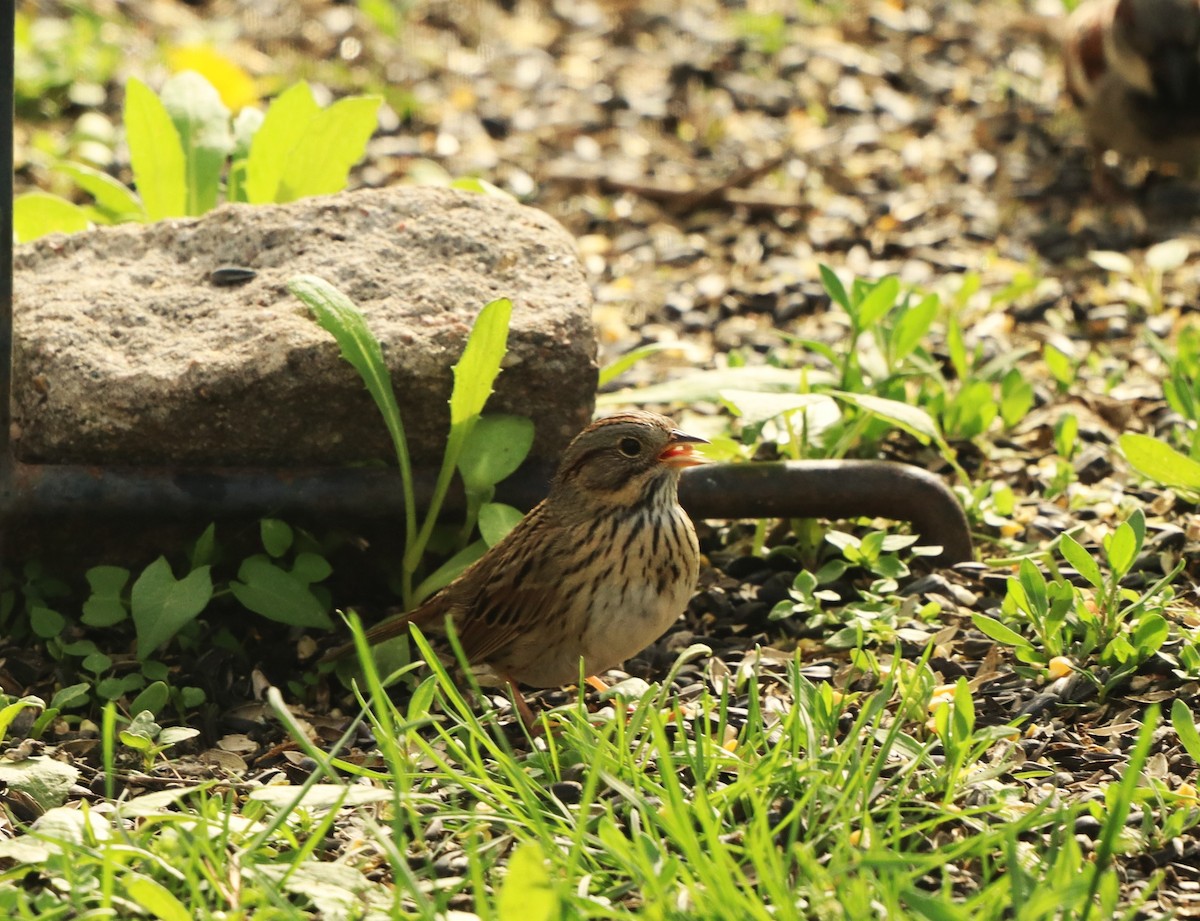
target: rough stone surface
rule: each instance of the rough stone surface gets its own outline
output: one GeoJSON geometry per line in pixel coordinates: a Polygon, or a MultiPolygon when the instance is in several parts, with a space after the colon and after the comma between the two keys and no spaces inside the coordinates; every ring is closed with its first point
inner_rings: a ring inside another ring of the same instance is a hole
{"type": "Polygon", "coordinates": [[[590,417],[597,381],[590,295],[569,234],[542,212],[505,200],[435,188],[402,187],[341,194],[282,206],[225,206],[202,218],[103,228],[69,237],[53,236],[17,249],[14,429],[17,457],[25,462],[312,466],[394,456],[378,410],[332,340],[286,289],[287,280],[301,273],[319,274],[350,296],[361,308],[388,358],[416,464],[436,464],[447,432],[452,371],[476,314],[489,300],[506,295],[514,301],[508,355],[487,410],[525,414],[536,422],[535,457],[553,458],[590,417]],[[224,264],[251,267],[258,275],[239,287],[216,286],[209,274],[224,264]]]}

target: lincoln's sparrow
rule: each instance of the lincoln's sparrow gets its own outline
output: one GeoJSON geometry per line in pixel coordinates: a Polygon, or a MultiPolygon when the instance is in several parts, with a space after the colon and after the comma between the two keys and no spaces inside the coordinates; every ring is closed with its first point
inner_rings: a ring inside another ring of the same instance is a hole
{"type": "MultiPolygon", "coordinates": [[[[410,623],[437,630],[451,617],[466,658],[485,681],[543,687],[561,686],[578,680],[581,656],[585,675],[593,676],[632,656],[657,639],[682,612],[698,579],[699,549],[692,523],[676,499],[680,469],[702,462],[692,454],[692,444],[706,440],[678,431],[669,419],[649,412],[631,411],[601,419],[585,428],[568,446],[547,496],[511,532],[441,592],[410,613],[379,624],[366,634],[372,644],[407,632],[410,623]]],[[[518,691],[515,698],[528,725],[533,718],[518,691]]]]}

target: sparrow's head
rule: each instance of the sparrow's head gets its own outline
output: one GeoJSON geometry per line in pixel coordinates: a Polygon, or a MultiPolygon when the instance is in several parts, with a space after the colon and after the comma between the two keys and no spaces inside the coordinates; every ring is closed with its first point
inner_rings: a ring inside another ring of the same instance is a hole
{"type": "Polygon", "coordinates": [[[632,506],[641,502],[646,495],[668,486],[673,499],[675,481],[683,468],[704,462],[693,453],[693,445],[707,440],[679,431],[671,420],[657,414],[640,411],[629,411],[597,420],[582,431],[567,448],[555,479],[553,490],[561,495],[563,490],[571,491],[577,497],[608,504],[632,506]]]}

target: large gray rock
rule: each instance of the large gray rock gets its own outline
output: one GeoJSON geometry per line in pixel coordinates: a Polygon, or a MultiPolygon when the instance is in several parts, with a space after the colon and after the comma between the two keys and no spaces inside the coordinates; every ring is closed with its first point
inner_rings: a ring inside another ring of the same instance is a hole
{"type": "Polygon", "coordinates": [[[281,206],[225,206],[202,218],[103,228],[69,237],[54,236],[18,248],[15,260],[14,432],[17,457],[25,462],[309,466],[394,456],[381,418],[353,369],[340,358],[337,346],[285,287],[295,274],[314,273],[336,285],[359,305],[388,357],[416,464],[433,465],[439,460],[447,429],[451,373],[476,314],[489,300],[506,295],[514,301],[508,354],[488,409],[530,416],[537,426],[534,456],[552,459],[590,417],[596,385],[595,345],[589,292],[570,236],[548,215],[513,202],[443,189],[400,187],[348,193],[281,206]],[[254,268],[258,276],[239,287],[218,287],[209,280],[213,269],[230,264],[254,268]]]}

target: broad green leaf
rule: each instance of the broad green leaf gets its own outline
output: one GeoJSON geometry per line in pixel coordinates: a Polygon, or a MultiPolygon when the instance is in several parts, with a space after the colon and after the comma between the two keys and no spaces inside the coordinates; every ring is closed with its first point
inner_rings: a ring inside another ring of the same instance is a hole
{"type": "Polygon", "coordinates": [[[60,688],[53,696],[50,705],[52,709],[63,710],[82,705],[88,701],[88,693],[91,687],[87,681],[60,688]]]}
{"type": "Polygon", "coordinates": [[[1067,534],[1061,538],[1059,549],[1062,556],[1090,584],[1096,588],[1103,588],[1103,578],[1099,566],[1091,555],[1071,535],[1067,534]]]}
{"type": "MultiPolygon", "coordinates": [[[[28,795],[44,810],[53,810],[64,802],[71,793],[71,787],[80,780],[80,771],[76,767],[52,757],[40,757],[16,761],[0,760],[0,784],[13,791],[19,791],[28,795]]],[[[38,818],[35,828],[50,836],[54,840],[64,840],[63,836],[56,834],[46,821],[52,813],[48,813],[38,818]]],[[[82,819],[78,810],[70,810],[78,816],[82,819]]]]}
{"type": "Polygon", "coordinates": [[[1011,428],[1021,421],[1033,406],[1035,399],[1032,386],[1018,369],[1012,368],[1003,379],[1001,385],[1000,415],[1006,427],[1011,428]]]}
{"type": "Polygon", "coordinates": [[[832,268],[822,263],[818,266],[823,285],[833,301],[844,309],[847,313],[851,313],[851,302],[843,284],[832,268]]]}
{"type": "Polygon", "coordinates": [[[480,414],[493,389],[494,382],[500,370],[502,360],[507,350],[507,339],[513,302],[506,298],[499,298],[485,305],[475,321],[461,357],[454,367],[454,386],[450,401],[451,427],[456,426],[480,414]]]}
{"type": "Polygon", "coordinates": [[[165,557],[161,556],[148,566],[136,580],[131,591],[131,610],[137,633],[137,657],[143,660],[202,612],[211,600],[213,589],[209,566],[202,566],[192,571],[181,580],[176,580],[165,557]]]}
{"type": "Polygon", "coordinates": [[[0,740],[4,739],[13,720],[27,707],[34,707],[38,709],[45,709],[45,704],[43,700],[35,696],[25,696],[0,708],[0,740]]]}
{"type": "Polygon", "coordinates": [[[332,624],[324,605],[310,590],[308,584],[274,564],[265,556],[257,555],[244,560],[238,572],[238,580],[230,580],[230,591],[246,608],[269,619],[295,626],[331,628],[332,624]]]}
{"type": "Polygon", "coordinates": [[[279,202],[290,202],[304,197],[335,193],[345,188],[351,167],[363,156],[368,141],[378,125],[377,113],[382,100],[377,96],[356,96],[339,100],[310,118],[302,142],[293,146],[284,163],[275,200],[279,202]]]}
{"type": "Polygon", "coordinates": [[[1169,626],[1165,618],[1156,613],[1151,613],[1142,616],[1135,627],[1132,637],[1132,644],[1141,658],[1147,658],[1157,652],[1168,638],[1169,632],[1169,626]]]}
{"type": "Polygon", "coordinates": [[[834,391],[831,395],[842,401],[856,406],[896,425],[915,437],[923,444],[933,441],[937,442],[941,440],[941,434],[933,418],[922,408],[898,401],[881,398],[873,395],[852,393],[845,391],[834,391]]]}
{"type": "Polygon", "coordinates": [[[222,170],[233,143],[229,124],[230,112],[211,83],[195,71],[185,71],[172,76],[163,87],[161,100],[175,125],[184,154],[187,196],[186,213],[193,216],[204,214],[216,206],[222,170]]]}
{"type": "Polygon", "coordinates": [[[80,187],[94,198],[96,207],[106,218],[114,223],[125,221],[146,221],[146,213],[143,204],[131,190],[118,180],[104,172],[83,164],[64,162],[57,165],[54,169],[71,177],[80,187]]]}
{"type": "Polygon", "coordinates": [[[137,191],[150,221],[186,215],[187,191],[184,154],[178,131],[162,101],[140,80],[131,76],[126,84],[124,119],[131,166],[137,191]]]}
{"type": "Polygon", "coordinates": [[[660,341],[646,344],[628,351],[600,369],[597,386],[602,388],[640,362],[662,351],[681,351],[688,355],[695,351],[691,344],[683,341],[671,342],[664,342],[660,341]]]}
{"type": "Polygon", "coordinates": [[[493,546],[506,536],[525,515],[520,510],[506,504],[489,502],[481,506],[478,518],[478,524],[481,535],[489,547],[493,546]]]}
{"type": "Polygon", "coordinates": [[[896,320],[889,344],[890,359],[894,363],[903,360],[917,347],[928,331],[937,314],[940,304],[937,294],[929,294],[920,300],[916,305],[910,306],[896,320]]]}
{"type": "Polygon", "coordinates": [[[1170,718],[1181,744],[1194,762],[1200,762],[1200,732],[1197,727],[1195,714],[1185,701],[1178,697],[1172,703],[1170,718]]]}
{"type": "Polygon", "coordinates": [[[652,385],[599,394],[596,401],[598,407],[654,403],[691,403],[706,400],[718,400],[722,391],[729,389],[794,392],[799,390],[806,380],[810,386],[825,385],[833,381],[832,375],[823,371],[778,368],[765,366],[731,367],[697,372],[672,380],[652,385]]]}
{"type": "Polygon", "coordinates": [[[544,855],[539,845],[531,842],[519,846],[509,860],[506,874],[497,897],[496,914],[497,921],[550,921],[560,916],[560,900],[552,886],[544,855]]]}
{"type": "Polygon", "coordinates": [[[1052,376],[1060,385],[1068,386],[1074,381],[1076,374],[1076,366],[1074,360],[1064,352],[1053,346],[1047,344],[1043,350],[1043,359],[1052,376]]]}
{"type": "Polygon", "coordinates": [[[170,697],[170,691],[168,685],[163,681],[155,681],[146,687],[133,701],[130,706],[130,711],[136,713],[147,711],[156,716],[162,711],[169,701],[170,697]]]}
{"type": "Polygon", "coordinates": [[[210,523],[197,540],[191,551],[190,558],[191,569],[216,562],[217,552],[215,533],[215,523],[210,523]]]}
{"type": "Polygon", "coordinates": [[[1122,578],[1128,571],[1134,561],[1137,551],[1137,540],[1133,529],[1128,522],[1123,522],[1106,540],[1105,545],[1109,566],[1117,580],[1122,578]]]}
{"type": "Polygon", "coordinates": [[[279,558],[291,548],[294,538],[294,532],[290,525],[280,519],[265,518],[260,520],[260,535],[263,546],[269,556],[279,558]]]}
{"type": "Polygon", "coordinates": [[[296,557],[291,571],[293,576],[305,583],[310,585],[328,578],[333,573],[333,568],[326,558],[316,553],[310,552],[300,552],[296,557]]]}
{"type": "Polygon", "coordinates": [[[58,612],[44,605],[32,605],[29,614],[31,628],[38,637],[45,639],[59,636],[66,627],[66,619],[58,612]]]}
{"type": "Polygon", "coordinates": [[[961,381],[967,381],[971,378],[967,352],[961,326],[956,316],[951,316],[948,321],[946,335],[946,348],[957,378],[961,381]]]}
{"type": "Polygon", "coordinates": [[[150,877],[134,873],[130,873],[124,879],[124,890],[129,899],[151,917],[163,921],[192,921],[194,913],[163,885],[150,877]]]}
{"type": "Polygon", "coordinates": [[[1142,475],[1163,485],[1191,490],[1200,490],[1200,463],[1175,450],[1164,442],[1150,436],[1130,433],[1121,436],[1118,443],[1129,463],[1142,475]]]}
{"type": "Polygon", "coordinates": [[[990,638],[1005,645],[1017,647],[1022,646],[1032,648],[1032,642],[995,619],[979,613],[972,613],[972,620],[976,628],[990,638]]]}
{"type": "Polygon", "coordinates": [[[1045,577],[1033,562],[1029,558],[1021,559],[1018,572],[1018,580],[1023,590],[1030,609],[1030,613],[1039,616],[1045,616],[1049,611],[1050,607],[1045,577]]]}
{"type": "Polygon", "coordinates": [[[114,625],[124,620],[129,615],[121,595],[130,576],[129,570],[113,566],[97,566],[87,571],[86,577],[92,592],[83,605],[82,622],[90,626],[105,627],[114,625]]]}
{"type": "Polygon", "coordinates": [[[17,196],[13,203],[13,224],[16,241],[22,243],[29,242],[52,233],[76,233],[87,229],[89,221],[86,211],[68,200],[52,194],[41,192],[31,192],[17,196]]]}
{"type": "Polygon", "coordinates": [[[529,418],[497,414],[481,416],[467,437],[458,460],[458,467],[467,493],[479,493],[489,489],[512,474],[526,458],[533,442],[535,427],[529,418]]]}
{"type": "Polygon", "coordinates": [[[357,0],[357,5],[361,12],[369,18],[376,29],[382,34],[394,39],[399,35],[401,24],[399,10],[403,7],[395,0],[357,0]]]}
{"type": "Polygon", "coordinates": [[[379,343],[367,326],[363,315],[348,297],[323,279],[309,274],[294,277],[288,284],[289,290],[309,307],[320,326],[332,335],[340,346],[342,357],[356,369],[380,411],[393,439],[403,472],[407,464],[407,447],[399,409],[392,386],[390,375],[379,343]]]}
{"type": "Polygon", "coordinates": [[[804,411],[811,431],[820,431],[837,421],[841,416],[841,412],[835,401],[827,395],[818,393],[767,392],[729,388],[721,391],[719,395],[722,402],[738,415],[744,424],[753,426],[787,413],[804,411]]]}
{"type": "Polygon", "coordinates": [[[270,105],[250,144],[246,167],[245,189],[246,200],[252,203],[276,202],[282,177],[292,152],[307,136],[310,123],[320,110],[307,83],[299,82],[281,93],[270,105]]]}
{"type": "Polygon", "coordinates": [[[894,276],[887,276],[877,281],[855,309],[858,329],[871,331],[896,303],[899,292],[899,280],[894,276]]]}

